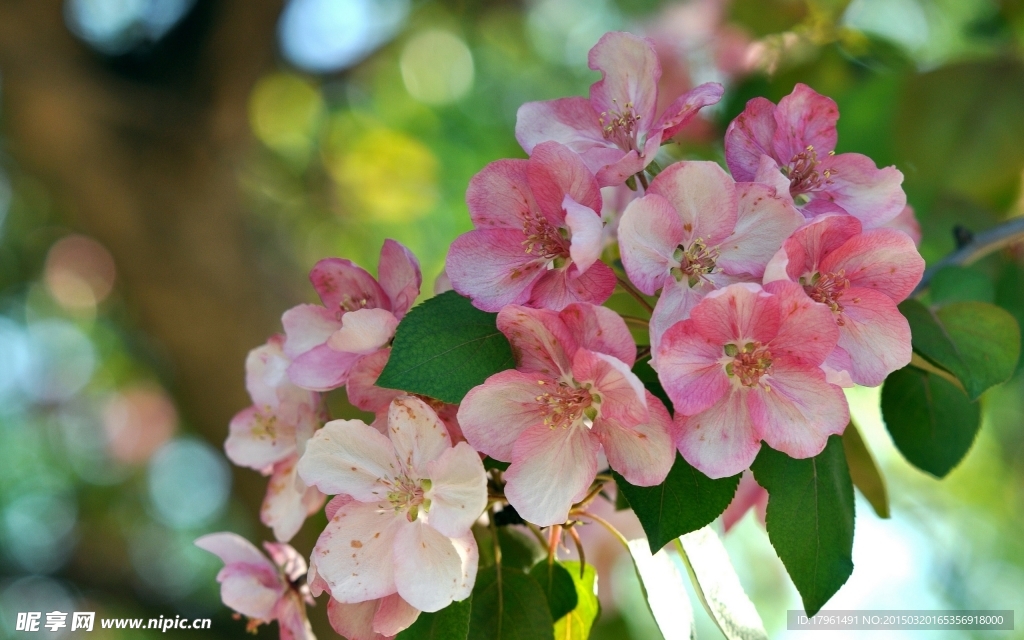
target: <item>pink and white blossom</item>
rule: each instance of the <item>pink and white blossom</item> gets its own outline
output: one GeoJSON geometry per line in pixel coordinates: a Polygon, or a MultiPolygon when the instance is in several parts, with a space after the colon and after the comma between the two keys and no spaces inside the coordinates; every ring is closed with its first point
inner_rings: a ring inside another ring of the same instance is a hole
{"type": "Polygon", "coordinates": [[[681,95],[659,115],[657,111],[658,86],[661,70],[653,41],[623,32],[612,32],[605,34],[589,52],[589,68],[602,72],[602,78],[591,86],[589,99],[576,97],[524,104],[517,113],[516,138],[525,151],[532,156],[539,145],[549,141],[559,142],[580,155],[601,186],[614,186],[643,171],[654,158],[661,144],[668,141],[704,107],[719,102],[724,88],[716,83],[703,84],[681,95]]]}
{"type": "Polygon", "coordinates": [[[289,310],[281,317],[287,336],[284,351],[293,361],[287,373],[293,383],[304,388],[319,391],[327,391],[344,385],[353,366],[363,357],[379,350],[389,343],[399,322],[414,303],[419,293],[422,280],[418,262],[409,250],[394,240],[386,240],[381,250],[379,265],[379,282],[362,268],[345,259],[331,258],[319,261],[310,273],[310,279],[324,306],[303,304],[289,310]]]}
{"type": "Polygon", "coordinates": [[[487,505],[486,476],[479,454],[464,442],[453,446],[444,424],[426,403],[408,395],[391,402],[386,435],[358,420],[336,420],[328,423],[310,441],[298,469],[303,479],[326,494],[346,496],[333,503],[336,511],[315,545],[311,561],[334,599],[341,603],[355,604],[397,595],[410,606],[421,611],[435,611],[470,595],[477,570],[478,550],[470,529],[487,505]]]}
{"type": "Polygon", "coordinates": [[[602,303],[611,295],[616,283],[614,271],[599,259],[602,249],[601,193],[594,177],[576,154],[558,143],[549,142],[537,146],[529,160],[507,159],[490,163],[471,180],[466,197],[470,215],[476,229],[458,237],[451,245],[446,262],[446,272],[455,291],[471,299],[477,308],[494,313],[510,303],[558,310],[574,302],[602,303]]]}
{"type": "Polygon", "coordinates": [[[755,284],[737,283],[709,294],[694,308],[689,319],[675,324],[665,334],[659,349],[659,379],[676,408],[677,448],[689,463],[712,478],[731,476],[750,467],[763,442],[795,458],[809,458],[823,451],[829,435],[842,433],[850,418],[843,389],[828,382],[821,365],[836,346],[839,331],[828,309],[813,302],[796,283],[774,281],[763,289],[755,284]]]}
{"type": "Polygon", "coordinates": [[[879,169],[869,157],[854,153],[836,154],[838,109],[834,101],[803,84],[797,84],[793,91],[776,105],[763,97],[749,100],[745,109],[728,127],[725,138],[726,160],[735,180],[763,182],[776,187],[780,195],[787,195],[808,218],[827,212],[847,213],[859,219],[867,229],[882,226],[900,214],[906,204],[906,197],[902,188],[903,174],[894,167],[879,169]]]}
{"type": "Polygon", "coordinates": [[[307,441],[322,422],[322,404],[319,394],[293,385],[286,376],[290,361],[283,351],[284,337],[275,334],[266,344],[251,351],[246,360],[246,385],[254,404],[235,415],[230,424],[230,433],[225,443],[225,450],[230,460],[237,465],[251,468],[271,477],[261,511],[261,522],[272,528],[278,541],[288,541],[298,532],[307,516],[317,511],[323,504],[325,497],[314,488],[305,486],[294,470],[307,441]]]}
{"type": "Polygon", "coordinates": [[[663,334],[673,324],[688,317],[693,307],[708,293],[734,282],[760,282],[766,265],[783,241],[803,223],[803,218],[789,202],[769,186],[755,183],[735,183],[715,162],[678,162],[667,168],[653,180],[646,195],[629,205],[619,225],[619,238],[622,261],[628,276],[640,291],[648,295],[662,291],[650,322],[652,346],[655,352],[663,334]]]}
{"type": "Polygon", "coordinates": [[[608,308],[575,303],[558,312],[509,305],[498,314],[497,326],[510,341],[518,368],[495,374],[467,394],[459,409],[458,418],[468,442],[479,451],[495,459],[512,463],[504,473],[506,498],[525,520],[544,526],[565,523],[572,504],[584,498],[597,474],[599,454],[604,453],[610,466],[635,485],[650,486],[663,482],[673,462],[669,413],[630,370],[636,358],[636,346],[623,320],[608,308]]]}
{"type": "Polygon", "coordinates": [[[888,374],[909,364],[911,357],[911,331],[907,321],[896,305],[908,297],[922,277],[925,265],[912,240],[906,233],[888,227],[863,231],[858,219],[840,214],[825,214],[808,223],[789,238],[769,264],[764,277],[766,283],[785,280],[799,283],[805,293],[817,304],[830,312],[839,330],[838,347],[825,364],[837,381],[847,374],[851,383],[868,386],[879,386],[888,374]]]}
{"type": "Polygon", "coordinates": [[[316,640],[306,615],[306,605],[314,604],[308,589],[300,581],[307,572],[306,561],[290,546],[283,543],[264,542],[264,546],[270,558],[259,551],[253,544],[234,533],[223,532],[202,536],[195,541],[196,546],[218,556],[226,564],[216,577],[221,584],[221,596],[225,605],[249,618],[248,630],[253,633],[259,625],[278,621],[281,640],[316,640]]]}

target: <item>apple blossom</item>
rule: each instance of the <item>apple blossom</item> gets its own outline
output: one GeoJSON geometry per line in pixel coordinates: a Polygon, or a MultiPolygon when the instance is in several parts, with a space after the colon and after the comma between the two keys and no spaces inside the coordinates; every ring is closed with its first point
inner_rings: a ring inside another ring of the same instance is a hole
{"type": "Polygon", "coordinates": [[[655,352],[663,334],[672,324],[687,317],[694,306],[709,292],[735,282],[760,280],[766,264],[781,244],[803,221],[802,216],[769,186],[755,183],[735,183],[715,162],[678,162],[667,168],[653,180],[646,195],[630,204],[619,225],[619,239],[623,264],[630,279],[642,293],[650,295],[662,290],[650,322],[651,343],[655,352]]]}
{"type": "Polygon", "coordinates": [[[300,528],[307,516],[317,511],[324,502],[324,496],[314,488],[306,486],[297,476],[295,468],[306,442],[321,423],[321,401],[318,393],[299,388],[289,381],[286,372],[290,362],[283,350],[283,337],[275,334],[266,344],[251,351],[246,360],[246,385],[254,404],[236,415],[231,422],[229,436],[225,443],[225,450],[230,460],[237,465],[252,468],[271,477],[261,511],[262,522],[272,528],[278,541],[289,541],[300,528]]]}
{"type": "Polygon", "coordinates": [[[196,546],[218,556],[226,564],[217,575],[224,604],[250,619],[248,630],[254,633],[258,626],[276,620],[279,626],[281,640],[316,640],[304,610],[307,604],[314,604],[307,587],[300,582],[307,572],[305,560],[290,546],[284,543],[265,542],[264,547],[270,556],[270,560],[251,543],[235,533],[222,532],[205,535],[195,541],[196,546]]]}
{"type": "Polygon", "coordinates": [[[470,181],[466,199],[475,229],[456,238],[447,255],[446,272],[455,291],[471,299],[476,307],[486,311],[497,311],[510,303],[558,310],[573,302],[603,303],[612,293],[617,281],[611,268],[599,260],[602,248],[601,194],[596,181],[578,156],[559,143],[549,142],[537,146],[529,160],[499,160],[488,165],[470,181]]]}
{"type": "Polygon", "coordinates": [[[359,359],[386,346],[393,336],[398,323],[413,304],[419,294],[422,278],[417,260],[404,246],[392,240],[386,240],[381,250],[379,265],[379,282],[362,268],[345,259],[331,258],[318,261],[309,276],[324,305],[303,304],[289,310],[281,317],[287,336],[284,351],[293,360],[287,374],[296,385],[318,391],[326,391],[344,385],[352,368],[359,359]]]}
{"type": "Polygon", "coordinates": [[[784,280],[798,282],[809,297],[822,307],[830,311],[839,330],[838,348],[826,363],[831,371],[848,373],[852,383],[868,386],[879,386],[888,374],[909,364],[911,357],[911,334],[909,324],[897,307],[913,290],[922,277],[925,264],[909,235],[895,229],[885,228],[863,231],[857,219],[841,214],[825,214],[808,223],[789,237],[769,264],[764,277],[765,282],[784,280]]]}
{"type": "Polygon", "coordinates": [[[298,469],[303,479],[325,493],[350,497],[341,503],[314,547],[312,561],[334,599],[351,605],[398,594],[404,602],[421,611],[435,611],[469,596],[475,579],[479,551],[470,529],[487,504],[486,477],[480,457],[467,443],[452,445],[444,424],[425,402],[407,395],[393,400],[389,410],[387,436],[359,420],[336,420],[328,423],[310,441],[298,469]]]}
{"type": "Polygon", "coordinates": [[[597,474],[598,454],[603,451],[611,467],[635,485],[650,486],[663,482],[673,462],[668,412],[631,371],[637,351],[624,321],[610,309],[575,303],[559,313],[509,305],[498,314],[498,327],[511,343],[518,369],[497,373],[467,393],[457,416],[468,442],[484,454],[512,464],[505,473],[505,497],[525,520],[543,526],[565,523],[571,504],[584,498],[597,474]]]}
{"type": "Polygon", "coordinates": [[[850,418],[843,389],[826,381],[821,365],[837,344],[839,331],[827,307],[814,303],[795,283],[775,282],[763,288],[755,284],[737,283],[710,293],[693,309],[690,318],[674,325],[665,334],[659,349],[659,377],[676,410],[678,450],[689,463],[712,478],[728,477],[750,467],[764,441],[770,446],[795,458],[808,458],[822,452],[829,435],[842,433],[850,418]]]}
{"type": "Polygon", "coordinates": [[[517,113],[516,138],[527,153],[533,156],[537,146],[548,141],[560,142],[579,154],[602,186],[613,186],[623,183],[631,176],[643,171],[654,158],[661,144],[668,141],[704,107],[719,102],[724,88],[716,83],[703,84],[678,97],[660,116],[656,113],[658,97],[657,83],[662,73],[653,41],[623,32],[611,32],[602,37],[589,53],[589,67],[602,73],[602,78],[591,86],[589,99],[575,97],[523,104],[517,113]]]}
{"type": "Polygon", "coordinates": [[[907,201],[901,185],[904,175],[894,167],[878,169],[870,158],[857,153],[834,154],[837,138],[836,124],[839,114],[835,102],[803,84],[797,84],[793,91],[776,105],[764,98],[755,98],[749,101],[745,109],[728,127],[725,138],[726,158],[729,168],[736,180],[764,182],[776,186],[780,195],[788,195],[808,218],[821,213],[840,212],[856,216],[867,229],[882,226],[900,214],[907,201]]]}

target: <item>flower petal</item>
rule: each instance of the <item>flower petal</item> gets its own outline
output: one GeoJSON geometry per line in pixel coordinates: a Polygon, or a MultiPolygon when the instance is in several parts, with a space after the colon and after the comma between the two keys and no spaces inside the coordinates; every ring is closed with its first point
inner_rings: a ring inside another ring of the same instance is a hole
{"type": "Polygon", "coordinates": [[[383,597],[395,592],[395,560],[393,548],[398,530],[409,524],[405,516],[388,509],[381,509],[378,505],[353,501],[340,508],[321,534],[312,552],[311,564],[315,564],[317,575],[329,585],[332,596],[341,602],[358,602],[383,597]]]}
{"type": "Polygon", "coordinates": [[[272,619],[278,602],[285,592],[285,587],[278,579],[276,570],[270,571],[252,565],[232,564],[227,566],[219,572],[217,578],[221,585],[221,599],[228,607],[250,618],[265,620],[272,619]]]}
{"type": "Polygon", "coordinates": [[[766,265],[786,239],[804,223],[804,218],[794,207],[783,198],[777,196],[774,188],[759,183],[741,183],[736,186],[738,197],[738,215],[734,232],[719,246],[720,254],[716,264],[730,274],[743,274],[759,278],[763,276],[766,265]]]}
{"type": "Polygon", "coordinates": [[[728,168],[736,180],[744,182],[754,181],[762,156],[767,155],[771,156],[773,152],[772,142],[777,126],[774,114],[777,105],[762,97],[750,99],[742,113],[733,120],[728,127],[725,136],[725,151],[728,168]]]}
{"type": "Polygon", "coordinates": [[[379,600],[375,599],[354,603],[342,603],[330,597],[327,607],[328,618],[332,628],[340,635],[348,640],[385,640],[382,636],[373,629],[373,621],[380,604],[379,600]]]}
{"type": "Polygon", "coordinates": [[[515,133],[517,140],[527,154],[531,154],[537,145],[547,141],[555,141],[564,145],[581,156],[592,171],[596,172],[605,162],[595,166],[588,161],[588,151],[606,148],[610,145],[604,138],[598,116],[588,99],[580,97],[570,97],[555,100],[539,102],[527,102],[518,109],[515,133]]]}
{"type": "Polygon", "coordinates": [[[709,409],[729,391],[730,383],[722,362],[724,355],[723,344],[711,340],[700,333],[692,319],[677,323],[662,336],[658,351],[658,365],[659,379],[678,413],[685,415],[693,415],[709,409]]]}
{"type": "Polygon", "coordinates": [[[306,487],[298,477],[296,469],[298,456],[283,460],[275,465],[260,512],[261,522],[272,529],[277,540],[284,542],[290,541],[302,526],[308,516],[317,512],[324,503],[326,497],[314,487],[306,487]]]}
{"type": "Polygon", "coordinates": [[[341,327],[341,321],[337,318],[337,313],[318,305],[304,304],[291,308],[282,315],[282,323],[287,336],[284,346],[284,351],[288,357],[294,358],[326,342],[332,334],[341,327]]]}
{"type": "Polygon", "coordinates": [[[522,229],[478,229],[461,235],[452,242],[446,261],[446,270],[454,290],[473,300],[474,306],[485,311],[497,312],[506,305],[524,303],[530,298],[531,289],[536,281],[545,271],[547,261],[526,253],[522,243],[525,238],[522,229]]]}
{"type": "Polygon", "coordinates": [[[505,496],[524,519],[540,527],[564,523],[571,505],[585,496],[597,472],[597,454],[601,443],[581,423],[566,428],[552,427],[540,424],[523,431],[513,446],[512,464],[504,474],[506,481],[505,496]]]}
{"type": "Polygon", "coordinates": [[[610,355],[632,367],[636,359],[636,345],[624,320],[614,311],[606,307],[582,303],[576,303],[568,306],[559,313],[559,317],[571,335],[575,344],[580,348],[610,355]]]}
{"type": "Polygon", "coordinates": [[[390,302],[386,294],[374,278],[364,269],[348,260],[339,258],[326,258],[316,263],[310,273],[310,280],[328,311],[348,310],[353,304],[357,308],[376,308],[391,309],[390,302]]]}
{"type": "Polygon", "coordinates": [[[780,321],[779,301],[756,284],[738,283],[710,293],[692,310],[691,315],[696,330],[702,335],[720,346],[731,342],[739,344],[749,341],[766,343],[775,337],[779,329],[780,321]]]}
{"type": "Polygon", "coordinates": [[[306,614],[305,604],[297,592],[289,591],[277,604],[274,614],[279,626],[280,640],[316,640],[310,624],[306,614]]]}
{"type": "Polygon", "coordinates": [[[390,353],[390,348],[385,348],[362,358],[351,369],[346,386],[346,392],[349,402],[356,407],[364,411],[375,413],[386,411],[392,400],[405,393],[401,391],[377,386],[376,382],[388,361],[390,353]]]}
{"type": "Polygon", "coordinates": [[[774,116],[777,126],[772,139],[772,147],[778,160],[782,163],[789,163],[796,155],[805,152],[810,145],[819,158],[825,157],[836,148],[837,136],[836,124],[839,117],[838,108],[833,100],[818,93],[805,84],[797,83],[791,94],[782,98],[774,112],[774,116]]]}
{"type": "Polygon", "coordinates": [[[709,161],[681,161],[669,166],[651,182],[649,192],[666,198],[677,212],[683,223],[685,243],[699,238],[709,246],[718,245],[733,233],[737,219],[737,195],[734,181],[717,163],[709,161]]]}
{"type": "Polygon", "coordinates": [[[378,268],[380,285],[385,292],[391,303],[391,309],[397,319],[401,319],[414,303],[419,294],[422,283],[422,277],[418,261],[411,251],[401,244],[388,238],[382,246],[378,268]]]}
{"type": "Polygon", "coordinates": [[[497,460],[508,461],[512,459],[514,442],[528,428],[543,424],[547,410],[535,400],[544,390],[546,385],[558,384],[555,378],[533,373],[508,370],[489,377],[483,384],[470,390],[463,400],[458,412],[458,420],[468,443],[475,449],[497,460]]]}
{"type": "Polygon", "coordinates": [[[912,356],[911,331],[907,320],[899,311],[894,301],[887,296],[876,291],[860,288],[851,288],[842,296],[843,310],[841,314],[843,325],[839,327],[839,346],[848,353],[851,361],[850,375],[853,382],[865,386],[879,386],[890,373],[909,364],[912,356]]]}
{"type": "Polygon", "coordinates": [[[715,404],[705,411],[688,417],[677,415],[677,447],[686,461],[712,479],[731,476],[741,472],[752,464],[761,447],[761,436],[751,417],[745,397],[748,392],[733,387],[715,404]]]}
{"type": "Polygon", "coordinates": [[[924,271],[925,264],[910,237],[904,233],[891,229],[871,229],[851,238],[822,260],[821,266],[822,272],[834,272],[843,269],[851,287],[869,289],[884,294],[897,303],[907,298],[920,281],[924,271]]]}
{"type": "Polygon", "coordinates": [[[411,626],[419,616],[420,611],[408,603],[399,595],[395,593],[380,599],[376,613],[373,618],[372,627],[375,632],[387,637],[392,637],[411,626]]]}
{"type": "Polygon", "coordinates": [[[479,550],[474,535],[470,532],[460,537],[451,538],[452,543],[460,557],[462,566],[461,582],[454,595],[454,600],[459,601],[464,600],[470,596],[475,583],[479,560],[479,550]]]}
{"type": "Polygon", "coordinates": [[[856,218],[843,214],[826,214],[817,217],[795,231],[783,244],[779,252],[773,257],[766,268],[764,279],[765,283],[783,279],[796,281],[802,276],[809,276],[819,271],[824,258],[852,238],[861,233],[861,224],[856,218]]]}
{"type": "Polygon", "coordinates": [[[538,210],[528,183],[526,174],[528,161],[521,159],[503,159],[488,164],[470,180],[467,190],[466,198],[471,220],[476,228],[505,228],[522,230],[523,221],[534,218],[538,210]]]}
{"type": "Polygon", "coordinates": [[[198,538],[194,541],[194,545],[219,557],[225,565],[234,564],[261,565],[272,571],[276,571],[275,567],[265,555],[252,543],[237,534],[229,532],[219,532],[205,535],[198,538]]]}
{"type": "Polygon", "coordinates": [[[469,444],[463,442],[443,452],[441,456],[427,464],[426,475],[432,483],[431,489],[424,496],[432,502],[427,515],[429,524],[443,534],[450,537],[464,536],[487,507],[487,479],[485,470],[478,454],[469,444]]]}
{"type": "Polygon", "coordinates": [[[243,410],[234,416],[230,423],[230,432],[225,444],[225,451],[229,459],[236,465],[252,468],[261,472],[281,460],[295,453],[296,449],[294,426],[278,420],[273,413],[266,413],[254,406],[243,410]]]}
{"type": "Polygon", "coordinates": [[[342,327],[331,336],[327,343],[330,348],[340,352],[354,353],[363,355],[372,353],[387,344],[393,335],[398,324],[398,319],[389,311],[382,309],[361,309],[345,313],[342,317],[342,327]]]}
{"type": "Polygon", "coordinates": [[[366,502],[375,502],[382,498],[384,490],[379,479],[396,477],[402,470],[391,441],[375,429],[358,420],[333,420],[317,431],[307,445],[305,453],[299,461],[298,472],[303,481],[310,486],[315,486],[327,495],[345,494],[366,502]]]}
{"type": "Polygon", "coordinates": [[[622,262],[631,282],[645,294],[651,295],[671,281],[671,269],[680,265],[673,254],[687,236],[683,227],[684,223],[675,209],[667,199],[657,194],[648,194],[628,205],[619,223],[618,234],[622,262]]]}
{"type": "Polygon", "coordinates": [[[581,383],[588,383],[592,385],[591,392],[601,397],[599,418],[610,418],[629,428],[649,420],[644,385],[625,363],[611,356],[581,349],[576,352],[573,362],[573,378],[581,383]]]}
{"type": "Polygon", "coordinates": [[[633,427],[629,428],[613,420],[598,420],[594,426],[594,432],[601,442],[611,468],[618,472],[631,484],[639,486],[654,486],[664,481],[672,466],[675,458],[675,451],[670,432],[672,423],[670,415],[660,400],[646,391],[646,401],[650,416],[648,420],[633,427]]]}
{"type": "Polygon", "coordinates": [[[826,305],[816,302],[809,298],[800,285],[785,280],[767,284],[764,289],[778,298],[779,304],[780,324],[777,335],[770,341],[770,349],[773,355],[783,355],[804,360],[815,365],[821,365],[834,349],[839,338],[839,330],[830,310],[826,305]]]}
{"type": "Polygon", "coordinates": [[[346,383],[350,371],[362,356],[362,354],[337,351],[331,348],[326,344],[321,344],[295,358],[288,369],[288,375],[293,384],[303,388],[318,391],[328,391],[342,386],[346,383]]]}
{"type": "Polygon", "coordinates": [[[399,595],[413,607],[426,612],[438,611],[452,602],[462,585],[462,559],[451,540],[421,520],[401,525],[395,538],[392,552],[395,564],[395,582],[399,595]]]}
{"type": "Polygon", "coordinates": [[[611,296],[616,284],[616,276],[609,266],[600,261],[595,263],[584,273],[580,273],[574,263],[566,269],[551,269],[543,273],[534,285],[530,298],[526,304],[533,307],[549,309],[558,311],[575,302],[583,302],[595,304],[601,304],[611,296]]]}
{"type": "Polygon", "coordinates": [[[519,371],[536,372],[555,377],[570,371],[570,354],[576,351],[577,345],[574,338],[557,313],[546,309],[534,309],[511,305],[500,311],[497,318],[497,327],[509,340],[519,371]]]}
{"type": "Polygon", "coordinates": [[[431,407],[420,399],[413,396],[405,395],[395,399],[389,407],[388,422],[388,433],[394,446],[395,453],[403,467],[411,478],[417,479],[426,477],[427,465],[451,448],[451,442],[445,426],[431,407]]]}
{"type": "Polygon", "coordinates": [[[832,184],[827,185],[824,190],[814,193],[812,203],[820,198],[833,202],[847,212],[860,220],[869,229],[883,226],[899,215],[906,205],[906,195],[902,188],[903,174],[893,166],[878,169],[872,159],[860,154],[847,153],[824,158],[819,166],[819,171],[830,171],[832,184]]]}
{"type": "Polygon", "coordinates": [[[664,287],[655,306],[649,326],[653,357],[652,362],[656,368],[657,355],[664,333],[676,323],[689,318],[692,310],[706,295],[716,289],[715,282],[720,280],[728,281],[737,279],[724,277],[726,274],[719,273],[714,275],[715,283],[704,279],[693,288],[685,281],[678,282],[673,279],[664,287]]]}
{"type": "Polygon", "coordinates": [[[598,260],[602,252],[603,222],[600,216],[596,211],[578,203],[567,194],[563,201],[562,206],[565,211],[565,222],[570,231],[570,257],[581,273],[586,271],[592,264],[598,260]]]}
{"type": "Polygon", "coordinates": [[[697,86],[681,95],[667,107],[658,119],[652,129],[662,131],[662,140],[667,141],[673,137],[696,116],[701,108],[719,103],[724,93],[724,88],[720,83],[708,82],[697,86]]]}
{"type": "Polygon", "coordinates": [[[595,177],[579,156],[564,145],[552,141],[539,144],[533,150],[527,166],[527,179],[534,198],[540,211],[551,226],[557,228],[563,226],[565,218],[564,201],[567,196],[577,203],[596,212],[601,210],[601,201],[600,188],[595,177]]]}
{"type": "Polygon", "coordinates": [[[609,114],[621,112],[629,105],[640,118],[639,126],[645,131],[655,119],[657,102],[657,83],[661,75],[661,69],[653,41],[624,32],[609,32],[604,35],[590,51],[588,58],[589,68],[602,72],[602,79],[592,85],[590,91],[591,104],[596,112],[609,114]]]}

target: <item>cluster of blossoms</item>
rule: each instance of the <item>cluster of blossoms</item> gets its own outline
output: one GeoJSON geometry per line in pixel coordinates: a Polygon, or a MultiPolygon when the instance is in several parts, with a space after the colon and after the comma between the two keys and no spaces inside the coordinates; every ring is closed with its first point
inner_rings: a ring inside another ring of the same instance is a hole
{"type": "MultiPolygon", "coordinates": [[[[322,305],[301,305],[283,314],[284,333],[252,352],[246,365],[253,406],[236,416],[225,448],[233,461],[271,476],[261,517],[279,541],[266,544],[274,562],[230,534],[215,534],[196,542],[225,560],[221,579],[225,603],[258,623],[278,619],[283,637],[311,637],[302,602],[327,592],[329,620],[349,640],[390,638],[413,623],[421,612],[432,612],[471,595],[479,554],[471,527],[496,505],[508,505],[535,527],[564,526],[600,488],[601,471],[611,468],[631,484],[650,487],[665,481],[678,451],[689,464],[713,479],[747,471],[763,444],[798,459],[817,455],[850,421],[843,386],[876,385],[911,360],[910,328],[895,306],[909,295],[923,273],[899,170],[878,167],[866,156],[836,153],[836,103],[801,84],[777,104],[754,98],[728,128],[724,142],[729,173],[714,162],[680,161],[661,168],[654,157],[704,107],[719,102],[724,89],[713,82],[693,88],[657,114],[659,65],[652,42],[626,33],[609,33],[590,51],[590,67],[602,74],[589,96],[526,104],[518,112],[516,137],[529,157],[489,163],[469,184],[467,202],[474,228],[451,243],[445,274],[455,292],[490,313],[512,348],[516,367],[489,376],[457,405],[376,385],[390,357],[396,329],[421,292],[421,271],[413,255],[391,239],[381,249],[378,278],[345,259],[323,259],[310,274],[322,305]],[[308,570],[286,543],[326,500],[327,525],[312,552],[308,570]],[[345,386],[351,404],[375,415],[374,421],[328,420],[319,393],[345,386]],[[640,339],[607,303],[618,286],[634,297],[650,318],[629,317],[640,339]],[[632,368],[648,355],[672,407],[647,390],[632,368]],[[489,476],[483,457],[510,464],[489,476]]],[[[735,521],[735,507],[764,503],[749,473],[726,519],[735,521]]]]}

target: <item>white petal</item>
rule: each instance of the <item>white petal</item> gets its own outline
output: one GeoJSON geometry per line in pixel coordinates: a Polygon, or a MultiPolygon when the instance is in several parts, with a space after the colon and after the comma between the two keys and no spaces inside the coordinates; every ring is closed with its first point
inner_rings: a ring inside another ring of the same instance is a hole
{"type": "Polygon", "coordinates": [[[382,478],[396,477],[401,469],[390,440],[375,429],[358,420],[335,420],[328,423],[310,439],[298,467],[299,474],[307,485],[314,486],[327,495],[347,494],[361,501],[374,502],[384,497],[386,491],[378,480],[382,478]]]}
{"type": "Polygon", "coordinates": [[[438,611],[452,602],[456,594],[462,590],[463,581],[462,558],[450,539],[419,519],[401,527],[394,539],[395,584],[399,593],[409,604],[422,611],[431,612],[438,611]]]}
{"type": "Polygon", "coordinates": [[[393,547],[396,533],[403,524],[408,524],[403,515],[387,510],[380,509],[374,504],[351,502],[339,509],[322,533],[313,549],[312,558],[318,576],[328,584],[333,597],[342,602],[357,602],[386,596],[395,591],[393,547]]]}
{"type": "Polygon", "coordinates": [[[563,201],[562,206],[566,213],[566,223],[571,232],[570,251],[570,256],[581,273],[585,272],[600,256],[602,249],[603,222],[600,216],[590,208],[578,203],[567,194],[563,201]]]}
{"type": "Polygon", "coordinates": [[[478,453],[469,445],[463,442],[448,450],[427,466],[427,475],[432,483],[432,488],[425,496],[432,501],[429,512],[429,524],[445,535],[452,537],[464,535],[483,512],[487,505],[486,474],[478,453]]]}
{"type": "Polygon", "coordinates": [[[327,341],[328,346],[337,351],[352,353],[369,354],[386,345],[393,335],[398,324],[397,318],[389,311],[382,309],[361,309],[346,313],[342,317],[342,327],[333,333],[327,341]]]}
{"type": "Polygon", "coordinates": [[[388,411],[388,432],[399,460],[405,470],[411,473],[413,477],[420,478],[425,476],[427,464],[438,458],[447,450],[451,448],[451,442],[444,424],[431,407],[421,400],[412,396],[402,396],[392,401],[388,411]]]}
{"type": "Polygon", "coordinates": [[[262,564],[274,570],[274,566],[269,560],[256,546],[237,534],[229,532],[220,532],[205,535],[195,540],[194,544],[199,548],[218,556],[226,565],[240,563],[258,565],[262,564]]]}

